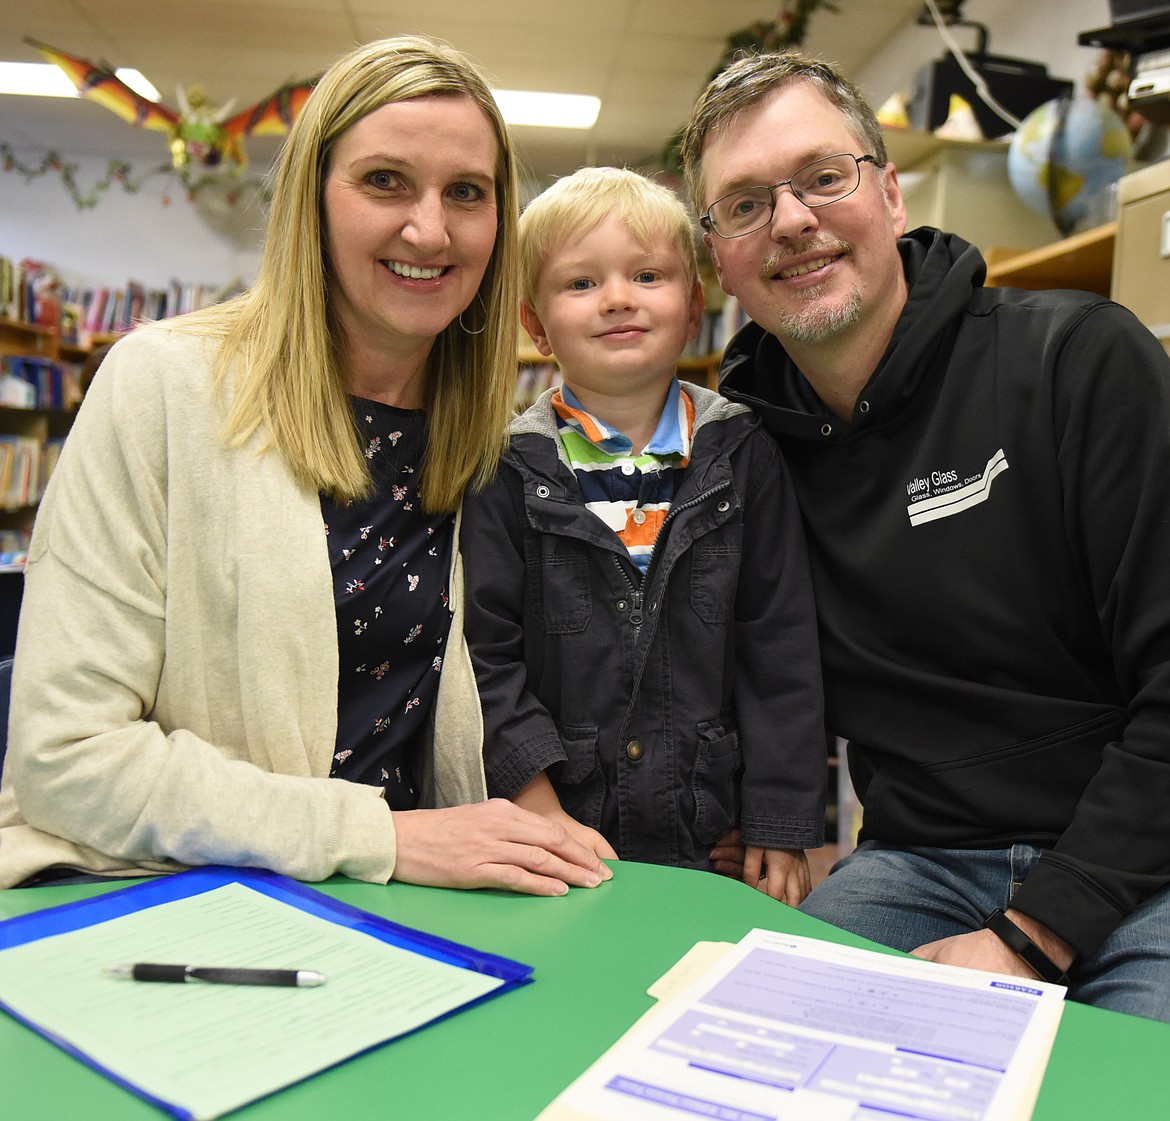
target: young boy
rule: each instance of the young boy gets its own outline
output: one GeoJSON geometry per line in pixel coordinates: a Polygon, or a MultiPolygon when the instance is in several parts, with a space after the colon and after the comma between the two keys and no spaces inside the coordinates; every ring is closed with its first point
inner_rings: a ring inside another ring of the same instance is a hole
{"type": "Polygon", "coordinates": [[[558,181],[528,207],[521,221],[521,319],[540,352],[558,360],[565,385],[547,392],[512,425],[510,446],[495,482],[464,503],[462,546],[468,591],[466,629],[481,695],[488,791],[556,819],[601,856],[702,868],[742,866],[742,879],[795,906],[810,889],[804,849],[822,845],[827,762],[815,616],[798,506],[776,447],[749,410],[675,377],[678,358],[699,327],[702,305],[692,227],[684,205],[667,189],[631,171],[591,167],[558,181]]]}

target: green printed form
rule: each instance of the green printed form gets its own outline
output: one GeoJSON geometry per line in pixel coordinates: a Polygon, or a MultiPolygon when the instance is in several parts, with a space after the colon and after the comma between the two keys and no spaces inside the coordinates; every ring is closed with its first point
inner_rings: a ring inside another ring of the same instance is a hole
{"type": "Polygon", "coordinates": [[[165,1105],[200,1119],[211,1119],[414,1029],[503,985],[502,980],[424,956],[307,912],[236,882],[203,893],[159,904],[86,927],[0,950],[0,999],[16,1016],[83,1053],[96,1065],[165,1105]],[[327,976],[326,984],[311,989],[201,984],[141,983],[103,973],[104,967],[143,961],[200,966],[317,970],[327,976]]]}

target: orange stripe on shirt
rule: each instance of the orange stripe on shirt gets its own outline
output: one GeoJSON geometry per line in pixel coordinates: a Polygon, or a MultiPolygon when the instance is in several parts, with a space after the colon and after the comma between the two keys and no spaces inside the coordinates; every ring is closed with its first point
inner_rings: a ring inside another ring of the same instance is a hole
{"type": "Polygon", "coordinates": [[[635,521],[633,516],[636,511],[632,510],[628,513],[626,527],[617,535],[628,549],[637,546],[653,546],[668,512],[667,510],[641,509],[646,518],[640,524],[635,521]]]}
{"type": "Polygon", "coordinates": [[[550,399],[550,403],[556,412],[565,420],[574,420],[579,423],[586,437],[594,444],[600,444],[609,437],[610,433],[600,428],[595,418],[588,413],[571,407],[564,401],[560,388],[556,388],[550,399]]]}
{"type": "Polygon", "coordinates": [[[689,454],[693,437],[695,413],[695,407],[693,401],[685,388],[681,388],[679,396],[685,411],[685,426],[680,426],[682,433],[686,450],[680,459],[679,466],[684,468],[689,465],[689,454]]]}

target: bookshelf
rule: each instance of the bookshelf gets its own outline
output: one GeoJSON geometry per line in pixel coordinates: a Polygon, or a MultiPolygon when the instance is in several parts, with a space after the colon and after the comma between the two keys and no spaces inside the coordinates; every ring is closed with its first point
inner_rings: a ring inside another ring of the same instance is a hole
{"type": "Polygon", "coordinates": [[[85,388],[81,380],[87,359],[141,322],[176,315],[215,303],[243,289],[238,279],[220,287],[172,280],[166,288],[150,288],[131,279],[122,287],[72,287],[63,283],[54,266],[28,258],[18,261],[0,255],[0,566],[27,543],[37,505],[85,388]]]}
{"type": "Polygon", "coordinates": [[[0,458],[0,570],[14,563],[25,550],[36,508],[71,423],[80,396],[79,370],[89,350],[75,345],[62,345],[55,327],[0,317],[0,458]]]}
{"type": "Polygon", "coordinates": [[[721,352],[698,356],[685,356],[681,358],[678,367],[679,377],[694,382],[713,391],[718,391],[718,383],[719,369],[722,357],[721,352]]]}

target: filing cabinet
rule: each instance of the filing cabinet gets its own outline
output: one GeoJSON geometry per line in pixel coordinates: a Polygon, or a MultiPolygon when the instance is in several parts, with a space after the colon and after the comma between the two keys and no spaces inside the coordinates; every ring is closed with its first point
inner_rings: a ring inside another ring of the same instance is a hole
{"type": "Polygon", "coordinates": [[[1121,178],[1118,185],[1118,214],[1113,263],[1111,297],[1131,310],[1153,331],[1170,353],[1170,160],[1164,160],[1121,178]]]}

